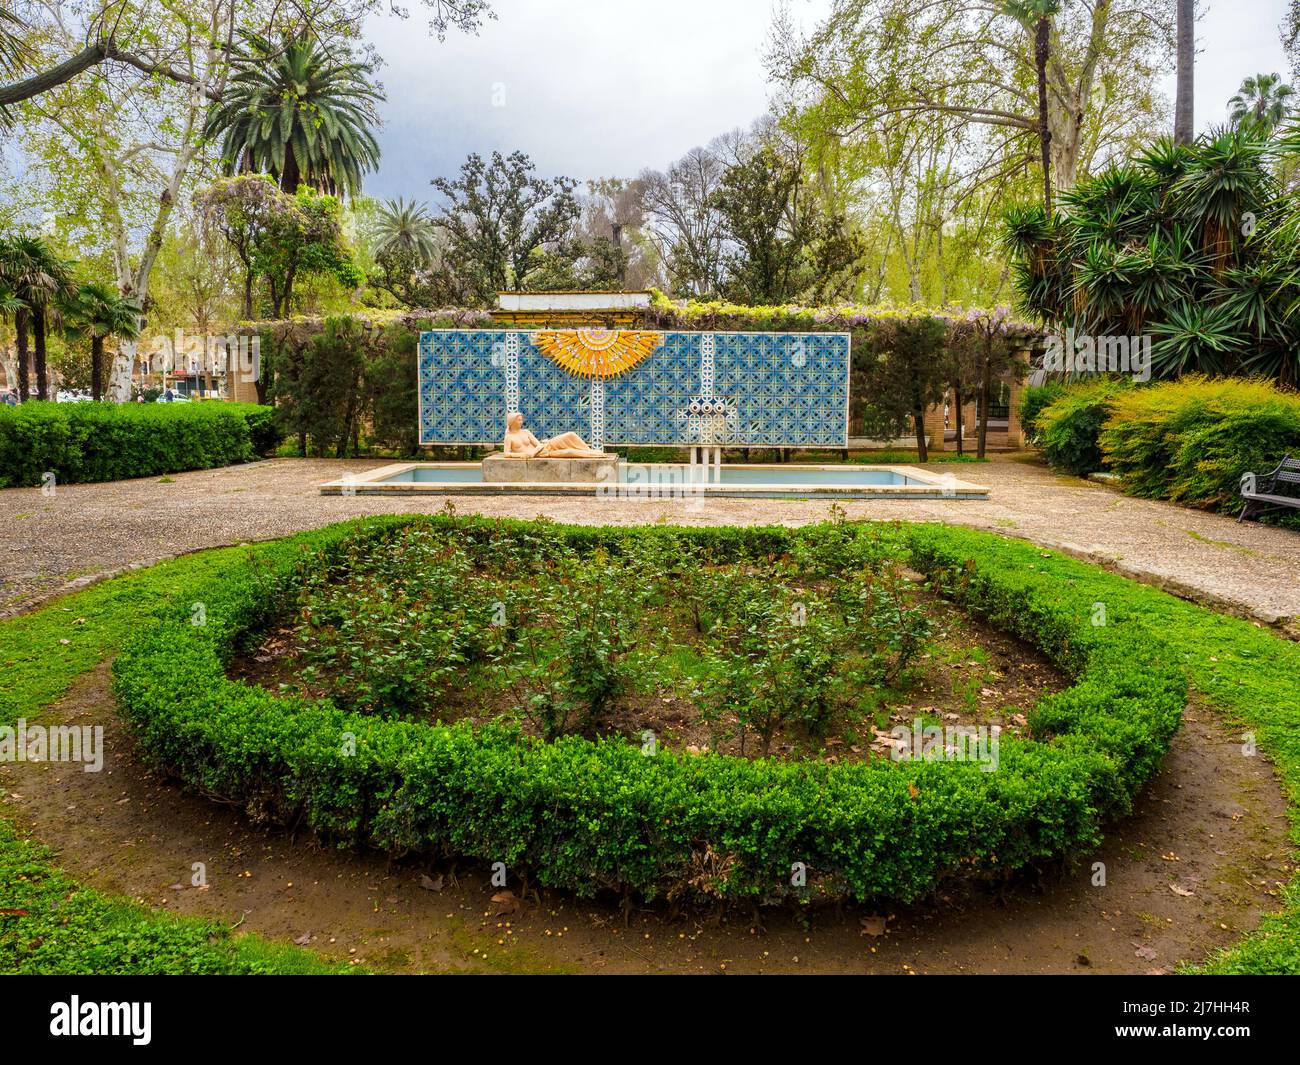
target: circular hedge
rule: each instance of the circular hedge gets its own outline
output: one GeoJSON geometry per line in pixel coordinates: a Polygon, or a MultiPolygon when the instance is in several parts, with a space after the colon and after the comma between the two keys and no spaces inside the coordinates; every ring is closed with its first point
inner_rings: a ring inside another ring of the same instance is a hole
{"type": "Polygon", "coordinates": [[[947,877],[993,875],[1096,843],[1105,820],[1123,814],[1165,754],[1187,698],[1183,670],[1151,619],[1118,607],[1098,626],[1092,591],[1037,569],[1040,550],[984,534],[933,526],[854,526],[856,536],[895,536],[910,565],[961,606],[1041,648],[1073,681],[1071,688],[1043,699],[1028,718],[1034,741],[1002,736],[996,772],[972,762],[909,761],[832,764],[643,752],[622,740],[567,737],[545,744],[502,728],[419,724],[346,713],[327,701],[280,695],[226,678],[227,661],[278,614],[306,574],[321,566],[339,567],[353,548],[422,523],[468,536],[565,537],[577,547],[613,550],[628,536],[671,535],[703,545],[720,561],[781,552],[818,528],[608,529],[442,517],[397,517],[351,522],[250,549],[247,560],[192,591],[192,600],[164,613],[133,638],[114,663],[114,690],[149,757],[190,786],[246,809],[253,818],[306,827],[342,845],[372,846],[393,853],[453,854],[497,863],[544,885],[590,895],[599,889],[766,900],[811,894],[910,901],[926,894],[947,877]],[[791,886],[796,861],[807,869],[807,886],[791,886]]]}

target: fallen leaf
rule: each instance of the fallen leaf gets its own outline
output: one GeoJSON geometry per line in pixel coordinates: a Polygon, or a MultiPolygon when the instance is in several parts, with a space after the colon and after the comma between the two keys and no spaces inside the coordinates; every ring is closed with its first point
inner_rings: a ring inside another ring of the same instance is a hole
{"type": "Polygon", "coordinates": [[[908,788],[910,796],[913,798],[917,798],[920,794],[919,790],[913,782],[909,782],[908,788]]]}
{"type": "Polygon", "coordinates": [[[1169,886],[1171,891],[1178,896],[1186,898],[1190,897],[1194,897],[1194,892],[1172,882],[1169,886]]]}
{"type": "Polygon", "coordinates": [[[865,934],[877,937],[884,935],[886,931],[887,921],[887,917],[878,915],[873,915],[869,917],[859,918],[865,934]]]}
{"type": "Polygon", "coordinates": [[[301,946],[305,946],[312,940],[312,934],[309,932],[305,932],[300,936],[293,939],[294,944],[301,946]]]}
{"type": "Polygon", "coordinates": [[[519,912],[521,906],[520,900],[511,891],[507,890],[493,895],[490,900],[498,906],[494,914],[498,916],[519,912]]]}
{"type": "Polygon", "coordinates": [[[1135,956],[1148,961],[1154,961],[1158,956],[1156,951],[1152,948],[1148,946],[1139,946],[1135,952],[1135,956]]]}

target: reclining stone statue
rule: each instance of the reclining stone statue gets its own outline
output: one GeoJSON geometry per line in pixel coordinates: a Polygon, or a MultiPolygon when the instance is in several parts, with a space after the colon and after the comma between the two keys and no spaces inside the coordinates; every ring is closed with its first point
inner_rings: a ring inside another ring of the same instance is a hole
{"type": "Polygon", "coordinates": [[[592,448],[575,432],[566,432],[548,440],[539,442],[533,433],[523,426],[523,415],[519,412],[512,412],[507,415],[507,428],[503,445],[503,452],[506,457],[523,459],[538,458],[590,458],[601,457],[606,453],[592,448]]]}

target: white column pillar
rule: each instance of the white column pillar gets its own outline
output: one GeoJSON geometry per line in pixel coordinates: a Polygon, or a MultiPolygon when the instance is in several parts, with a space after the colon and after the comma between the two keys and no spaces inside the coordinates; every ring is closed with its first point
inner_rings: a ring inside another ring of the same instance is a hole
{"type": "Polygon", "coordinates": [[[721,483],[722,450],[720,446],[713,447],[714,469],[714,478],[715,483],[721,483]]]}

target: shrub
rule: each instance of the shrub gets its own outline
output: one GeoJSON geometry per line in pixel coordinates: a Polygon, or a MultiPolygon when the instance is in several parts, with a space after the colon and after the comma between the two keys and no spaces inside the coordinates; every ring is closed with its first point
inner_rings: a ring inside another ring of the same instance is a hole
{"type": "MultiPolygon", "coordinates": [[[[114,662],[115,691],[146,753],[187,782],[268,819],[306,824],[323,837],[398,852],[449,852],[529,871],[540,884],[591,894],[602,888],[762,900],[803,893],[790,885],[791,862],[805,862],[817,893],[914,900],[948,877],[997,874],[1098,841],[1102,819],[1123,814],[1168,747],[1187,694],[1181,664],[1144,616],[1115,611],[1104,629],[1091,625],[1093,590],[1034,575],[1039,549],[954,530],[920,527],[905,531],[915,566],[970,609],[1038,644],[1075,678],[1075,686],[1040,703],[1033,719],[1036,742],[1003,737],[997,773],[968,762],[787,762],[661,752],[650,758],[629,742],[565,737],[548,744],[498,727],[430,726],[350,714],[329,701],[282,696],[227,680],[223,667],[241,640],[276,615],[308,574],[346,561],[350,551],[421,523],[450,526],[467,539],[500,543],[513,558],[559,548],[582,555],[598,547],[614,555],[633,537],[686,545],[704,564],[787,551],[805,533],[785,529],[653,530],[570,528],[525,523],[409,517],[374,519],[302,535],[266,548],[186,594],[207,604],[207,625],[194,627],[186,610],[163,615],[135,636],[114,662]]],[[[871,540],[882,531],[860,526],[856,534],[871,540]]]]}
{"type": "Polygon", "coordinates": [[[1039,423],[1039,417],[1042,411],[1063,397],[1068,387],[1062,382],[1049,382],[1040,386],[1030,386],[1024,389],[1019,408],[1019,417],[1026,440],[1033,444],[1038,444],[1041,429],[1039,423]]]}
{"type": "Polygon", "coordinates": [[[1124,382],[1107,379],[1097,380],[1069,386],[1058,400],[1038,413],[1037,423],[1044,452],[1049,462],[1078,476],[1085,476],[1103,468],[1103,456],[1099,441],[1101,427],[1109,417],[1115,398],[1129,386],[1124,382]]]}
{"type": "Polygon", "coordinates": [[[1180,380],[1126,392],[1114,398],[1109,417],[1101,433],[1100,444],[1109,468],[1122,476],[1126,490],[1139,497],[1164,499],[1232,513],[1240,511],[1239,481],[1246,472],[1268,473],[1288,454],[1300,456],[1300,396],[1284,392],[1265,380],[1190,376],[1180,380]]]}
{"type": "Polygon", "coordinates": [[[40,485],[46,472],[53,472],[58,483],[107,481],[213,467],[253,460],[278,444],[269,408],[243,404],[212,402],[177,404],[65,404],[30,402],[14,407],[0,407],[0,487],[40,485]]]}

